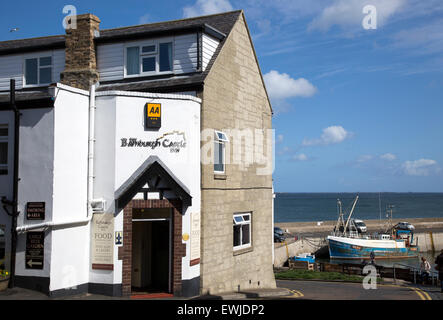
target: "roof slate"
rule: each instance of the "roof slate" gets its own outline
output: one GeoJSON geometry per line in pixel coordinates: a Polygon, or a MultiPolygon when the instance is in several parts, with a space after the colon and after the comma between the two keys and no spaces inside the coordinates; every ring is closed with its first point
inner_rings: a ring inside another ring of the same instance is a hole
{"type": "MultiPolygon", "coordinates": [[[[172,34],[192,30],[203,29],[223,35],[228,35],[232,29],[239,16],[243,13],[241,10],[233,11],[205,16],[141,25],[120,28],[100,30],[100,36],[95,39],[97,43],[110,42],[152,36],[156,34],[172,34]]],[[[214,54],[204,72],[198,72],[186,75],[178,76],[173,75],[169,78],[159,79],[132,79],[128,82],[123,81],[119,81],[115,83],[103,83],[97,91],[116,90],[139,91],[167,91],[175,88],[201,86],[224,43],[223,39],[214,54]]],[[[64,47],[65,43],[65,35],[56,36],[26,39],[0,42],[0,55],[18,52],[64,47]]],[[[31,97],[31,93],[26,95],[31,97]]],[[[0,104],[2,101],[0,97],[0,104]]]]}
{"type": "MultiPolygon", "coordinates": [[[[238,17],[242,11],[239,10],[223,13],[199,17],[177,20],[141,25],[110,29],[106,29],[100,30],[100,36],[96,38],[96,42],[115,41],[136,36],[142,36],[157,33],[173,33],[182,30],[203,27],[207,25],[225,34],[229,33],[238,17]]],[[[0,42],[0,55],[8,54],[16,52],[35,51],[44,49],[65,48],[65,35],[57,35],[53,36],[4,41],[0,42]]]]}

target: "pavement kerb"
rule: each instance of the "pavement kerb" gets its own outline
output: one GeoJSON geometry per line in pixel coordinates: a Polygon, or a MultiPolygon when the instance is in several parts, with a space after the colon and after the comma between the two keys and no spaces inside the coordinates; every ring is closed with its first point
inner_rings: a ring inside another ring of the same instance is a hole
{"type": "Polygon", "coordinates": [[[289,296],[292,294],[289,289],[285,288],[276,288],[274,289],[267,289],[247,290],[239,292],[231,292],[221,293],[214,295],[201,296],[196,299],[201,300],[212,300],[216,299],[227,300],[237,300],[248,299],[261,298],[278,297],[289,296]]]}

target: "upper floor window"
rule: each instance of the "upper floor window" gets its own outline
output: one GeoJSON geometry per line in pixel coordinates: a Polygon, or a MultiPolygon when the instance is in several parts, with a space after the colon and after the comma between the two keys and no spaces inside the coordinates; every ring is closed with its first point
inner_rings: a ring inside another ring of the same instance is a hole
{"type": "Polygon", "coordinates": [[[229,141],[225,133],[219,131],[215,131],[214,148],[214,172],[217,173],[224,173],[225,171],[225,162],[226,164],[225,157],[226,157],[225,153],[226,145],[229,141]]]}
{"type": "Polygon", "coordinates": [[[35,85],[50,84],[52,81],[52,56],[43,56],[41,57],[25,59],[25,85],[35,85]]]}
{"type": "Polygon", "coordinates": [[[150,75],[165,72],[171,72],[173,69],[172,60],[172,42],[167,42],[163,43],[156,43],[144,45],[132,46],[126,48],[126,76],[139,75],[150,75]]]}
{"type": "Polygon", "coordinates": [[[0,124],[0,175],[6,175],[8,172],[8,125],[4,124],[0,124]]]}

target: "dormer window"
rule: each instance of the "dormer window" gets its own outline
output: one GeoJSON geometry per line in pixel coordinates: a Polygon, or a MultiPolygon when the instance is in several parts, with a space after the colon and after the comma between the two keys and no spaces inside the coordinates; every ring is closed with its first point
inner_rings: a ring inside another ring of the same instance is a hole
{"type": "Polygon", "coordinates": [[[172,59],[172,42],[158,42],[160,43],[144,44],[126,47],[126,76],[147,75],[170,72],[173,70],[172,59]]]}
{"type": "Polygon", "coordinates": [[[25,85],[46,85],[52,82],[52,56],[43,56],[40,57],[25,59],[25,85]]]}

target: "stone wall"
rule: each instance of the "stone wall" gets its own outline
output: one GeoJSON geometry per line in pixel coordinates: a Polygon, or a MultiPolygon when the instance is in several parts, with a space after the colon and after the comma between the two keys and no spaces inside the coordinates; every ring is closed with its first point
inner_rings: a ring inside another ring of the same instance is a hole
{"type": "Polygon", "coordinates": [[[308,240],[301,238],[294,242],[288,242],[287,246],[286,244],[276,244],[274,258],[274,267],[282,267],[288,259],[290,257],[305,253],[310,253],[310,254],[314,253],[323,245],[327,245],[323,238],[319,237],[309,238],[308,240]]]}
{"type": "MultiPolygon", "coordinates": [[[[253,288],[275,288],[275,282],[272,266],[272,250],[273,242],[272,219],[272,173],[257,174],[257,169],[264,168],[264,164],[255,164],[245,165],[233,163],[233,141],[231,136],[226,155],[230,162],[226,167],[225,175],[215,175],[213,164],[202,164],[202,193],[201,282],[202,294],[216,294],[222,292],[242,290],[253,288]],[[240,251],[233,251],[233,213],[252,212],[252,247],[240,251]]],[[[271,129],[271,119],[272,113],[247,27],[242,13],[227,38],[205,82],[203,91],[202,118],[202,133],[206,130],[210,133],[207,140],[202,141],[203,151],[205,143],[211,143],[211,133],[215,130],[227,132],[233,129],[243,130],[250,132],[258,131],[267,134],[266,129],[271,129]]],[[[241,152],[242,158],[253,155],[256,159],[260,152],[251,145],[246,145],[241,152]]],[[[202,159],[206,156],[202,150],[202,159]]]]}

